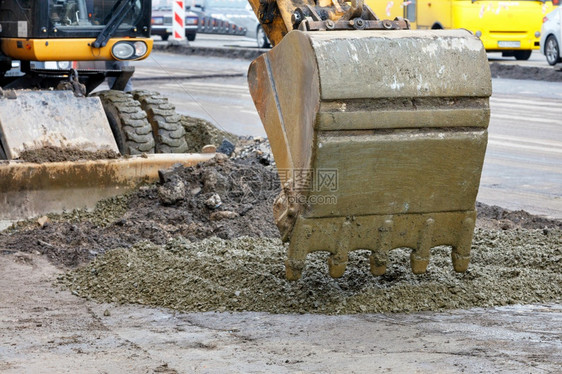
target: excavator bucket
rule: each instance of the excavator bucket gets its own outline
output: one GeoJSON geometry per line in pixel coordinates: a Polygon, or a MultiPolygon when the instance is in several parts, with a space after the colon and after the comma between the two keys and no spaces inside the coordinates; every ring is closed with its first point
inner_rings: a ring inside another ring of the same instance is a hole
{"type": "Polygon", "coordinates": [[[290,242],[285,276],[292,280],[298,279],[303,271],[307,254],[314,251],[330,251],[329,270],[331,277],[341,277],[346,269],[349,251],[360,249],[371,250],[370,269],[375,276],[386,272],[389,250],[400,247],[411,247],[411,266],[414,273],[425,273],[429,261],[431,248],[440,245],[452,246],[452,263],[457,273],[467,270],[476,215],[475,204],[487,142],[491,80],[486,54],[479,40],[466,30],[390,31],[290,31],[276,47],[252,62],[248,76],[250,91],[269,138],[283,188],[274,205],[275,220],[284,241],[290,242]]]}
{"type": "Polygon", "coordinates": [[[76,97],[72,91],[52,91],[12,90],[3,92],[0,96],[0,146],[4,151],[6,160],[17,159],[23,151],[41,148],[48,146],[63,148],[77,148],[87,151],[109,150],[119,153],[117,145],[100,100],[96,97],[76,97]]]}

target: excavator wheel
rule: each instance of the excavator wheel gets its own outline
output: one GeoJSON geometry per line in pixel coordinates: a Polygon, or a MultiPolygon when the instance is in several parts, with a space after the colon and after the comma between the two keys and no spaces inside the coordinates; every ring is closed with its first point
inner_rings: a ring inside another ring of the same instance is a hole
{"type": "Polygon", "coordinates": [[[155,147],[155,142],[151,126],[144,111],[138,101],[135,100],[131,94],[115,90],[107,90],[94,93],[93,96],[98,96],[101,100],[102,104],[116,141],[120,152],[125,155],[133,155],[147,153],[154,153],[155,147]]]}
{"type": "Polygon", "coordinates": [[[185,130],[182,125],[180,120],[180,116],[176,113],[174,105],[170,104],[166,98],[156,92],[144,90],[136,90],[132,92],[133,98],[141,104],[142,109],[146,112],[149,123],[151,124],[156,143],[156,153],[186,153],[189,148],[185,139],[185,130]]]}

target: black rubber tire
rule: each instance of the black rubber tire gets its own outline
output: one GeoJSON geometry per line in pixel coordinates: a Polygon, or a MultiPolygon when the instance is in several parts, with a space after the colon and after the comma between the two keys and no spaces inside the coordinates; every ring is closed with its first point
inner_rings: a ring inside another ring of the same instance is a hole
{"type": "Polygon", "coordinates": [[[530,57],[532,53],[532,50],[518,50],[513,52],[513,54],[517,61],[518,60],[528,60],[530,57]]]}
{"type": "Polygon", "coordinates": [[[259,48],[267,48],[271,47],[271,46],[270,42],[261,25],[258,25],[256,31],[256,39],[258,47],[259,48]]]}
{"type": "Polygon", "coordinates": [[[544,53],[546,57],[547,63],[552,66],[556,65],[560,60],[560,46],[554,36],[550,35],[545,42],[545,49],[544,53]]]}
{"type": "Polygon", "coordinates": [[[167,41],[169,39],[169,35],[167,34],[163,34],[162,36],[161,34],[161,38],[163,41],[167,41]]]}
{"type": "Polygon", "coordinates": [[[135,100],[131,94],[122,91],[110,90],[96,92],[92,95],[100,98],[120,152],[124,155],[136,155],[146,153],[154,153],[155,149],[155,141],[153,136],[152,129],[146,115],[139,102],[135,100]]]}
{"type": "Polygon", "coordinates": [[[196,33],[190,33],[186,35],[187,40],[190,41],[194,41],[196,38],[196,33]]]}
{"type": "Polygon", "coordinates": [[[156,92],[145,90],[136,90],[131,93],[135,100],[139,102],[143,110],[146,112],[148,120],[152,127],[152,131],[156,142],[156,153],[186,153],[189,149],[185,137],[185,130],[180,120],[180,116],[176,113],[174,105],[170,104],[166,98],[156,92]]]}
{"type": "Polygon", "coordinates": [[[0,144],[0,160],[7,160],[7,156],[3,149],[2,144],[0,144]]]}

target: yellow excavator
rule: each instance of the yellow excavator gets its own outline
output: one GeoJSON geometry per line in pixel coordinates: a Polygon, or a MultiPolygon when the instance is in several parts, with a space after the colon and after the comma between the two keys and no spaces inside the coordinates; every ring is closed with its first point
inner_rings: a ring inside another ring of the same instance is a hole
{"type": "MultiPolygon", "coordinates": [[[[491,79],[486,55],[480,40],[465,30],[410,31],[407,19],[384,20],[377,17],[361,0],[248,0],[274,48],[256,59],[250,66],[248,77],[251,94],[269,138],[283,188],[274,205],[275,219],[284,241],[290,242],[285,276],[293,281],[301,277],[308,252],[329,250],[329,272],[334,278],[344,274],[350,250],[369,249],[371,272],[375,275],[385,274],[389,251],[398,247],[412,247],[411,264],[414,273],[426,272],[432,246],[451,245],[454,270],[461,272],[467,270],[476,215],[475,204],[487,141],[491,79]]],[[[12,59],[21,60],[25,76],[13,80],[4,75],[0,100],[0,141],[4,159],[15,159],[23,150],[52,145],[92,150],[111,149],[131,154],[152,152],[151,139],[166,158],[182,145],[169,147],[164,138],[175,138],[177,129],[158,114],[170,108],[147,93],[132,95],[112,90],[88,97],[97,80],[71,70],[62,78],[29,68],[29,61],[64,60],[138,60],[146,57],[152,46],[149,38],[151,1],[141,0],[50,0],[46,1],[4,0],[0,4],[1,71],[7,72],[12,59]],[[156,111],[156,103],[165,105],[156,111]]],[[[33,200],[59,199],[72,207],[68,191],[80,190],[79,198],[96,194],[107,186],[114,194],[116,188],[123,188],[164,166],[164,159],[133,157],[127,159],[33,165],[9,160],[0,165],[0,205],[11,207],[33,200]],[[45,189],[52,193],[45,199],[45,189]]],[[[169,162],[174,163],[183,155],[187,164],[202,161],[212,155],[178,154],[169,162]]],[[[116,88],[122,88],[128,72],[116,72],[116,88]]],[[[103,71],[97,81],[114,72],[103,71]]]]}
{"type": "Polygon", "coordinates": [[[185,133],[174,107],[163,96],[147,91],[122,92],[133,72],[130,67],[93,69],[47,69],[39,61],[88,61],[109,62],[143,60],[150,54],[152,47],[150,35],[151,0],[1,0],[0,8],[0,220],[13,220],[45,213],[93,205],[99,199],[126,191],[142,182],[157,179],[158,171],[179,162],[188,165],[208,159],[213,155],[188,154],[185,133]],[[21,161],[22,153],[40,150],[47,147],[83,152],[126,155],[122,158],[72,162],[32,163],[21,161]],[[113,79],[112,89],[90,93],[107,78],[113,79]],[[20,69],[12,68],[18,60],[20,69]]]}

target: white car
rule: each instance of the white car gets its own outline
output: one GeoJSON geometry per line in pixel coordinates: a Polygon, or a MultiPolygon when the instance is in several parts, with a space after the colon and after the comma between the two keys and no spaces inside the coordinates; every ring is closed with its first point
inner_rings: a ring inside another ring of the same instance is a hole
{"type": "MultiPolygon", "coordinates": [[[[172,8],[168,7],[169,8],[163,8],[153,9],[151,21],[151,35],[159,35],[165,42],[172,34],[172,8]]],[[[199,17],[197,14],[186,9],[185,24],[185,35],[188,41],[194,41],[198,30],[199,17]]]]}
{"type": "Polygon", "coordinates": [[[205,13],[215,18],[227,20],[236,25],[245,29],[246,30],[245,37],[252,38],[257,41],[257,47],[262,48],[266,48],[270,47],[270,43],[247,0],[199,0],[201,3],[200,7],[204,9],[205,13]]]}
{"type": "Polygon", "coordinates": [[[547,14],[544,18],[541,32],[540,49],[543,54],[544,54],[549,65],[555,65],[560,62],[562,62],[560,49],[562,38],[562,26],[561,22],[562,18],[562,7],[557,7],[555,10],[547,14]]]}

